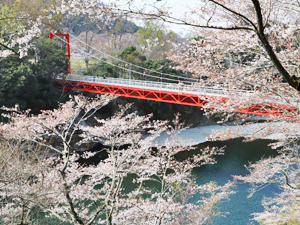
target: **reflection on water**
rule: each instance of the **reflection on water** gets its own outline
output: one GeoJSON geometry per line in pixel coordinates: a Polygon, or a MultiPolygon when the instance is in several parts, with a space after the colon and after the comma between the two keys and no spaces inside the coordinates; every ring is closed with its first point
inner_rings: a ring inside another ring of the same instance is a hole
{"type": "MultiPolygon", "coordinates": [[[[276,154],[276,151],[267,146],[271,142],[267,140],[259,140],[252,142],[243,142],[242,139],[235,139],[224,142],[208,142],[197,145],[197,148],[203,148],[207,146],[218,146],[220,147],[226,145],[225,154],[221,156],[216,156],[218,163],[211,165],[205,165],[200,168],[194,169],[194,174],[196,175],[198,184],[203,184],[214,180],[218,185],[222,185],[228,182],[228,180],[233,180],[231,175],[246,175],[248,172],[244,165],[248,165],[248,162],[254,162],[264,157],[268,157],[276,154]]],[[[274,193],[279,191],[275,184],[266,188],[255,194],[251,198],[247,198],[249,185],[241,183],[237,183],[235,187],[236,194],[230,196],[230,201],[220,204],[220,210],[230,212],[226,217],[220,217],[215,219],[211,224],[218,225],[223,225],[228,224],[232,225],[251,224],[259,224],[252,220],[251,212],[259,212],[263,210],[261,203],[263,196],[269,197],[274,195],[274,193]]],[[[185,152],[178,156],[181,158],[189,157],[196,152],[185,152]]],[[[195,201],[197,200],[197,196],[195,196],[195,201]]]]}

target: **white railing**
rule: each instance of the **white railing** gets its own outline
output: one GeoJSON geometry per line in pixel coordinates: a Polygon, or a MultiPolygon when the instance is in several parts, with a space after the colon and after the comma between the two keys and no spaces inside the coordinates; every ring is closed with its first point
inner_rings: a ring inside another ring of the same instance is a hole
{"type": "MultiPolygon", "coordinates": [[[[65,79],[70,81],[85,82],[101,84],[106,84],[119,86],[126,87],[139,88],[151,90],[159,90],[179,93],[183,93],[199,95],[227,97],[230,93],[234,93],[240,95],[248,95],[253,93],[252,91],[242,90],[236,91],[238,90],[232,90],[214,87],[206,87],[202,86],[202,87],[195,83],[195,85],[189,85],[181,83],[176,84],[174,83],[157,82],[153,81],[133,80],[129,79],[111,78],[98,77],[94,76],[74,75],[68,75],[65,79]]],[[[61,77],[57,79],[62,79],[61,77]]]]}

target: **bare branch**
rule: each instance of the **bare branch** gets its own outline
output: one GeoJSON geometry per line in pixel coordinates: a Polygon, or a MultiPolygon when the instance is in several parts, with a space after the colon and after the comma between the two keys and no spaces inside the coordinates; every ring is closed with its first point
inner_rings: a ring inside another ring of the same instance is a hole
{"type": "Polygon", "coordinates": [[[245,21],[252,25],[253,28],[256,29],[256,26],[250,19],[243,15],[235,11],[230,9],[224,5],[214,0],[208,0],[223,8],[231,13],[232,13],[243,19],[245,20],[243,21],[245,21]]]}
{"type": "Polygon", "coordinates": [[[285,184],[289,187],[296,190],[300,190],[300,188],[298,187],[293,186],[289,183],[289,179],[287,174],[283,171],[280,172],[284,175],[285,179],[285,184]]]}
{"type": "MultiPolygon", "coordinates": [[[[191,23],[181,19],[169,16],[170,15],[161,15],[144,13],[143,15],[145,16],[149,16],[151,18],[156,18],[161,20],[165,22],[168,22],[173,24],[182,25],[186,25],[198,28],[219,29],[217,30],[247,30],[254,31],[254,29],[250,27],[246,26],[238,26],[228,27],[218,26],[206,25],[202,25],[195,23],[191,23]]],[[[133,11],[127,13],[133,14],[137,13],[133,11]]]]}

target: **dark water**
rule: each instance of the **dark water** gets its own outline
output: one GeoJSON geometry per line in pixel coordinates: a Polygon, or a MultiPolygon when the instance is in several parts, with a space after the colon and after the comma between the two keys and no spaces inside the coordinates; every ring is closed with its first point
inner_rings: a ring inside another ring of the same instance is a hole
{"type": "MultiPolygon", "coordinates": [[[[208,146],[217,146],[219,147],[226,146],[224,155],[216,156],[217,164],[207,165],[194,169],[193,173],[196,177],[197,184],[204,184],[213,181],[219,185],[223,185],[229,181],[233,181],[232,175],[245,175],[249,173],[245,167],[250,162],[254,162],[264,157],[275,156],[277,151],[271,149],[268,145],[271,141],[267,140],[259,140],[252,142],[243,142],[242,138],[238,139],[235,139],[223,142],[207,142],[199,144],[195,150],[178,154],[178,158],[185,158],[190,157],[198,152],[200,148],[204,148],[208,146]]],[[[229,212],[229,214],[225,214],[224,217],[218,217],[214,218],[210,225],[254,225],[259,224],[253,220],[252,212],[262,212],[263,208],[261,202],[264,196],[269,197],[274,196],[274,193],[279,192],[279,190],[276,185],[270,186],[254,194],[251,198],[246,198],[249,194],[248,190],[250,186],[247,184],[239,182],[233,189],[237,192],[229,196],[229,200],[220,204],[218,210],[225,212],[229,212]]],[[[124,187],[127,191],[135,187],[131,182],[126,183],[124,187]]],[[[196,202],[201,196],[194,196],[192,200],[196,202]]],[[[132,180],[131,175],[127,179],[132,180]]]]}
{"type": "MultiPolygon", "coordinates": [[[[248,172],[244,165],[248,165],[249,160],[253,162],[265,157],[276,154],[276,151],[267,146],[271,142],[267,140],[260,140],[252,142],[243,142],[242,139],[229,140],[231,141],[198,144],[197,148],[202,148],[208,145],[213,146],[222,146],[226,145],[225,154],[221,156],[217,156],[216,158],[218,162],[217,164],[203,166],[194,170],[194,174],[196,175],[198,184],[203,184],[214,180],[218,185],[222,185],[228,182],[228,180],[233,180],[232,175],[246,175],[248,172]]],[[[279,192],[279,190],[276,185],[270,186],[254,194],[252,198],[247,198],[250,185],[242,183],[237,183],[234,189],[237,193],[230,196],[230,200],[221,204],[219,210],[229,212],[225,217],[219,217],[214,219],[210,224],[219,225],[225,225],[258,224],[253,218],[252,213],[264,211],[261,205],[261,201],[264,196],[269,197],[274,195],[274,193],[279,192]]],[[[192,152],[184,154],[185,156],[192,153],[192,152]]],[[[197,196],[195,196],[195,200],[197,200],[197,196]]]]}

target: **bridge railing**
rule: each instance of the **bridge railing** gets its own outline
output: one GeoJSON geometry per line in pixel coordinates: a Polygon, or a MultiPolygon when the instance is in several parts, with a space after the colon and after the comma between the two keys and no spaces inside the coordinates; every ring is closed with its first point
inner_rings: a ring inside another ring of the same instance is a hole
{"type": "Polygon", "coordinates": [[[127,87],[140,88],[155,90],[160,90],[180,93],[180,92],[184,93],[200,95],[208,95],[214,96],[227,97],[231,93],[235,93],[242,96],[247,95],[253,94],[253,91],[243,90],[232,90],[221,88],[204,86],[200,86],[196,83],[192,85],[181,83],[175,84],[177,83],[170,83],[150,81],[142,80],[122,79],[118,78],[100,77],[95,76],[73,75],[69,75],[65,80],[81,82],[97,83],[127,87]]]}

